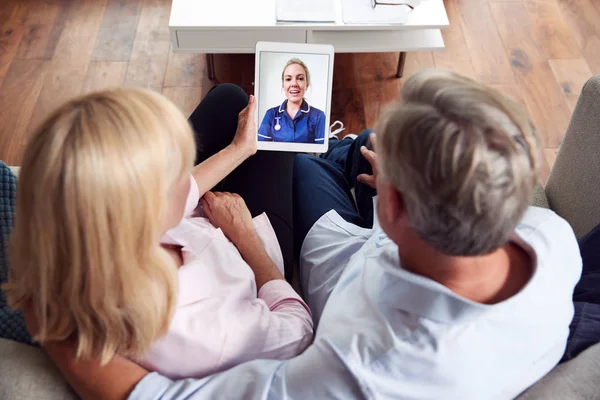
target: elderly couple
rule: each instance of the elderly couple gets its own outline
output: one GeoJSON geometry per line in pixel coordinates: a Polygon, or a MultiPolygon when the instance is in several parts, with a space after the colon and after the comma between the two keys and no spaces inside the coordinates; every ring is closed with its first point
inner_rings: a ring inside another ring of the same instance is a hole
{"type": "Polygon", "coordinates": [[[355,139],[331,140],[329,152],[321,157],[256,151],[255,100],[231,84],[214,87],[187,121],[173,105],[157,94],[136,90],[116,90],[92,94],[72,101],[56,111],[36,130],[27,147],[19,180],[16,224],[12,239],[10,282],[5,287],[11,305],[24,311],[29,328],[81,398],[148,399],[508,399],[516,396],[551,370],[564,355],[574,311],[572,295],[583,268],[577,241],[569,224],[549,210],[529,206],[540,160],[534,127],[521,107],[497,92],[448,71],[427,70],[412,76],[403,86],[400,100],[382,112],[375,133],[364,132],[355,139]],[[298,262],[304,301],[288,283],[295,258],[298,262]]]}

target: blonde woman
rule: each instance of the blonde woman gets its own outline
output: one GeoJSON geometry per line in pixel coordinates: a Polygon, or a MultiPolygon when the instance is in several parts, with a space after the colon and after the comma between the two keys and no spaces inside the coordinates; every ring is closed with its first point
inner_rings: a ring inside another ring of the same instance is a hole
{"type": "Polygon", "coordinates": [[[283,103],[267,110],[258,132],[258,140],[263,141],[309,143],[323,144],[325,138],[325,116],[324,112],[308,104],[305,98],[305,94],[311,84],[310,72],[306,64],[298,58],[292,58],[285,65],[281,75],[282,87],[286,99],[283,103]]]}
{"type": "MultiPolygon", "coordinates": [[[[253,218],[239,194],[209,192],[215,184],[234,191],[237,179],[252,183],[256,171],[237,171],[229,182],[219,182],[256,151],[254,112],[256,101],[231,84],[213,89],[192,115],[199,150],[196,154],[192,129],[179,110],[162,96],[145,90],[121,89],[92,94],[68,102],[47,118],[32,136],[25,152],[18,186],[16,223],[12,238],[10,279],[5,291],[12,306],[19,309],[31,307],[40,323],[35,339],[44,342],[76,338],[78,357],[109,361],[117,352],[170,377],[201,377],[255,358],[285,359],[300,353],[312,339],[312,320],[307,306],[283,278],[283,260],[276,235],[265,213],[253,218]],[[203,161],[193,168],[194,158],[203,161]]],[[[257,158],[257,165],[274,160],[257,158]]]]}

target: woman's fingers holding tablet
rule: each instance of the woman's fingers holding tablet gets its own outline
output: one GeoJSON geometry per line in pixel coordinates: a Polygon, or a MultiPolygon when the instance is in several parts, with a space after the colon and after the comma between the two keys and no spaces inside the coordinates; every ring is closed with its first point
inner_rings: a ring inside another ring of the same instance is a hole
{"type": "Polygon", "coordinates": [[[257,129],[255,117],[256,109],[256,98],[252,95],[250,95],[248,105],[239,113],[237,130],[232,143],[239,148],[244,154],[246,158],[256,153],[257,149],[257,139],[256,141],[257,129]]]}

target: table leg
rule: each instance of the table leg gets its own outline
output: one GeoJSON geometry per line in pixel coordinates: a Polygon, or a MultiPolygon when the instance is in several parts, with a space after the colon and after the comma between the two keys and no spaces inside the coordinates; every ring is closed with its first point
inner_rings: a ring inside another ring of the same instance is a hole
{"type": "Polygon", "coordinates": [[[397,69],[396,78],[401,78],[403,77],[404,69],[406,58],[406,52],[401,52],[399,55],[399,57],[397,69]]]}
{"type": "Polygon", "coordinates": [[[216,74],[214,60],[214,54],[207,54],[206,57],[207,61],[208,75],[209,80],[214,83],[219,83],[216,74]]]}

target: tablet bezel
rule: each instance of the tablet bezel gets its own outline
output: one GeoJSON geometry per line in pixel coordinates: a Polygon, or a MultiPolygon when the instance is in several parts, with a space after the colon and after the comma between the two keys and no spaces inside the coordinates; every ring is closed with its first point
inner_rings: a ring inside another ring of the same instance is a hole
{"type": "MultiPolygon", "coordinates": [[[[333,78],[334,48],[332,45],[274,42],[259,42],[256,44],[255,65],[254,95],[258,101],[260,94],[260,77],[261,53],[266,52],[290,53],[290,56],[300,54],[329,55],[327,89],[326,110],[324,110],[326,119],[325,124],[325,139],[323,144],[279,142],[270,142],[258,141],[258,129],[256,137],[258,150],[275,151],[305,152],[312,153],[325,153],[328,149],[328,140],[331,112],[331,103],[333,78]]],[[[255,116],[258,128],[262,122],[259,115],[259,110],[257,105],[255,116]]]]}

